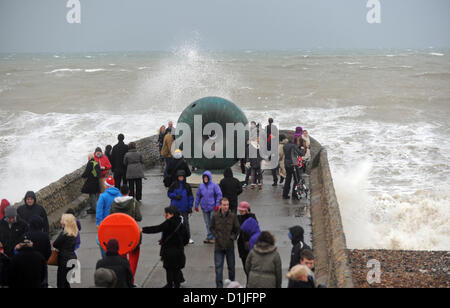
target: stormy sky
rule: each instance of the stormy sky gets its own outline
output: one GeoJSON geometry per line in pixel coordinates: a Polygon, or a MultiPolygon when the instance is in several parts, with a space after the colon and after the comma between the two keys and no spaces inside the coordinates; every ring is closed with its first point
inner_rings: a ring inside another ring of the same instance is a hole
{"type": "Polygon", "coordinates": [[[65,18],[70,9],[66,7],[68,0],[0,0],[0,52],[57,52],[169,50],[187,41],[197,40],[203,49],[220,50],[270,50],[328,48],[407,48],[450,47],[450,0],[381,0],[381,24],[369,24],[365,18],[369,10],[366,6],[368,0],[158,0],[81,0],[81,24],[69,24],[65,18]]]}

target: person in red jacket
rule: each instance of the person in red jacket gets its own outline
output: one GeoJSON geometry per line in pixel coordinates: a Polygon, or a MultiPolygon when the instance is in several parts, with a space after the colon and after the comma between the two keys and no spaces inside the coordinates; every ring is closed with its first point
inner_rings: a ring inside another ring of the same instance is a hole
{"type": "Polygon", "coordinates": [[[10,204],[8,200],[4,199],[1,200],[0,211],[0,220],[2,220],[4,218],[5,214],[5,210],[9,205],[10,207],[10,204]]]}
{"type": "Polygon", "coordinates": [[[100,193],[102,193],[106,190],[105,183],[105,179],[108,175],[109,171],[111,170],[112,166],[107,156],[103,154],[103,153],[100,147],[97,147],[95,151],[95,160],[99,163],[101,171],[101,176],[99,180],[100,188],[100,193]]]}

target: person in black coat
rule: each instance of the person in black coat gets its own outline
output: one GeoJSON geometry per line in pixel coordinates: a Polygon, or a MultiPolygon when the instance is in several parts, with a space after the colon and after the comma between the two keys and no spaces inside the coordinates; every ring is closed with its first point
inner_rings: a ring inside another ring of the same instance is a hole
{"type": "Polygon", "coordinates": [[[160,255],[163,262],[163,266],[166,271],[167,284],[164,288],[179,288],[180,284],[183,280],[183,275],[181,270],[185,267],[186,259],[184,252],[184,246],[188,244],[189,240],[181,217],[178,211],[175,207],[172,206],[165,208],[164,213],[166,220],[161,224],[156,226],[146,227],[142,229],[142,233],[149,234],[158,233],[162,232],[162,237],[160,241],[161,248],[160,255]]]}
{"type": "Polygon", "coordinates": [[[181,150],[177,149],[174,154],[167,167],[167,175],[164,179],[164,183],[166,187],[170,187],[173,183],[177,182],[177,171],[182,169],[185,173],[185,179],[190,176],[191,176],[191,171],[188,164],[187,163],[183,157],[182,154],[181,150]]]}
{"type": "Polygon", "coordinates": [[[290,141],[283,146],[283,150],[285,157],[285,162],[284,160],[285,165],[286,175],[285,183],[283,189],[283,199],[289,199],[289,195],[292,190],[292,198],[294,199],[298,198],[294,194],[294,187],[298,184],[299,176],[300,175],[299,170],[297,166],[297,158],[303,156],[303,151],[300,150],[297,145],[293,143],[290,138],[290,141]],[[292,177],[294,179],[292,189],[291,188],[292,177]]]}
{"type": "Polygon", "coordinates": [[[133,275],[131,270],[130,265],[127,259],[119,255],[119,242],[115,239],[110,239],[107,244],[107,249],[105,258],[99,260],[96,265],[96,269],[103,268],[111,269],[115,272],[117,279],[116,283],[115,288],[133,288],[133,275]]]}
{"type": "Polygon", "coordinates": [[[81,177],[86,179],[86,180],[81,190],[82,194],[83,193],[89,194],[89,201],[90,209],[88,209],[88,214],[94,214],[96,211],[97,200],[97,196],[100,192],[99,178],[101,177],[101,171],[99,163],[95,159],[94,153],[88,156],[88,162],[84,172],[81,177]]]}
{"type": "Polygon", "coordinates": [[[291,240],[291,242],[293,246],[291,252],[291,256],[289,268],[290,269],[294,266],[300,264],[300,256],[302,251],[306,249],[311,249],[308,245],[304,243],[304,229],[300,226],[294,226],[290,228],[289,229],[289,233],[288,235],[291,240]]]}
{"type": "Polygon", "coordinates": [[[123,134],[118,134],[118,143],[113,147],[111,157],[112,172],[113,172],[115,183],[116,188],[120,189],[121,185],[126,183],[126,167],[124,164],[124,158],[129,149],[128,146],[124,142],[125,138],[123,134]]]}
{"type": "Polygon", "coordinates": [[[233,171],[229,167],[224,170],[224,178],[221,180],[219,185],[221,189],[223,196],[229,200],[230,209],[233,213],[237,214],[238,202],[238,197],[242,192],[243,190],[241,182],[233,176],[233,171]]]}
{"type": "MultiPolygon", "coordinates": [[[[238,253],[243,265],[245,271],[245,265],[247,257],[250,251],[249,244],[250,236],[241,230],[237,241],[238,253]]],[[[249,218],[254,218],[257,222],[257,219],[254,213],[252,213],[248,202],[244,201],[240,203],[238,209],[241,215],[237,215],[240,226],[249,218]]]]}
{"type": "Polygon", "coordinates": [[[24,205],[20,206],[17,210],[18,216],[23,219],[28,225],[32,216],[40,216],[43,220],[43,231],[49,234],[49,226],[47,214],[45,210],[42,206],[37,203],[37,199],[35,193],[32,191],[28,191],[24,198],[24,205]]]}
{"type": "Polygon", "coordinates": [[[5,209],[5,215],[4,219],[0,221],[0,241],[4,248],[4,252],[10,259],[14,254],[14,250],[16,245],[23,242],[25,235],[28,230],[28,226],[26,222],[19,217],[18,217],[16,208],[12,206],[5,209]]]}
{"type": "Polygon", "coordinates": [[[58,260],[57,283],[57,288],[70,288],[70,284],[67,280],[67,275],[72,268],[67,268],[67,263],[71,260],[77,259],[75,252],[76,242],[76,238],[78,234],[78,230],[76,222],[76,218],[71,214],[64,214],[61,219],[61,224],[63,229],[53,244],[53,247],[58,250],[58,260]]]}
{"type": "Polygon", "coordinates": [[[9,288],[41,288],[44,280],[47,262],[41,254],[33,248],[33,242],[26,240],[22,243],[17,245],[17,254],[12,257],[11,260],[8,273],[8,282],[9,288]]]}
{"type": "MultiPolygon", "coordinates": [[[[42,219],[38,216],[33,216],[30,220],[29,230],[25,236],[33,243],[33,247],[35,251],[39,252],[43,257],[46,262],[50,258],[51,254],[51,246],[50,239],[48,233],[43,232],[43,223],[42,219]]],[[[45,276],[42,285],[43,289],[48,287],[48,270],[47,263],[45,263],[45,273],[44,271],[45,276]]]]}

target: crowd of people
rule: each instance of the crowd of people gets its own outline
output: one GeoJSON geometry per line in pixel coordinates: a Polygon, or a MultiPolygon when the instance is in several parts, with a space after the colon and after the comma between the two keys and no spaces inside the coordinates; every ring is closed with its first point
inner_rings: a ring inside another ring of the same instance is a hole
{"type": "MultiPolygon", "coordinates": [[[[256,148],[257,158],[246,158],[242,162],[246,180],[242,183],[234,176],[231,168],[227,168],[220,183],[214,183],[211,171],[202,172],[202,181],[194,195],[192,187],[186,182],[192,172],[179,149],[172,154],[171,148],[174,140],[174,125],[170,121],[168,127],[161,126],[158,141],[164,173],[163,184],[166,188],[170,206],[164,209],[164,221],[158,225],[141,228],[141,241],[134,250],[125,255],[119,255],[119,241],[110,238],[104,249],[97,239],[101,258],[97,263],[94,278],[97,287],[120,288],[136,287],[134,279],[138,267],[142,234],[161,233],[160,254],[166,274],[166,288],[179,288],[185,280],[182,271],[186,263],[185,246],[194,243],[190,230],[190,216],[201,209],[205,225],[205,237],[203,244],[214,244],[214,258],[216,287],[241,286],[236,280],[235,243],[247,278],[244,286],[252,288],[280,288],[282,280],[282,265],[273,234],[262,229],[248,202],[237,200],[251,177],[252,181],[250,187],[262,189],[262,157],[260,153],[259,126],[255,122],[251,122],[250,139],[248,145],[256,148]],[[225,259],[228,267],[228,279],[224,281],[223,276],[225,259]]],[[[80,245],[81,223],[76,219],[74,210],[67,211],[61,218],[61,231],[54,242],[50,242],[48,217],[45,209],[37,203],[35,192],[27,192],[24,198],[24,204],[16,208],[2,199],[0,211],[0,287],[48,287],[48,265],[58,265],[57,288],[71,288],[66,276],[73,267],[67,265],[69,261],[77,258],[76,252],[80,245]]],[[[95,214],[97,229],[108,215],[116,213],[128,213],[137,223],[141,221],[142,180],[144,176],[144,160],[133,142],[126,145],[124,135],[120,134],[115,147],[107,146],[104,154],[100,147],[90,154],[82,177],[86,180],[81,191],[89,196],[89,214],[95,214]]],[[[284,181],[283,198],[287,198],[290,191],[292,178],[295,186],[304,167],[297,162],[310,160],[310,142],[307,132],[298,127],[293,140],[288,136],[280,135],[279,154],[279,164],[271,172],[275,186],[284,181]]],[[[314,279],[314,256],[310,248],[304,243],[302,226],[293,226],[287,235],[293,244],[288,276],[290,288],[307,288],[316,287],[314,279]]],[[[267,129],[270,142],[273,119],[269,119],[267,129]]]]}

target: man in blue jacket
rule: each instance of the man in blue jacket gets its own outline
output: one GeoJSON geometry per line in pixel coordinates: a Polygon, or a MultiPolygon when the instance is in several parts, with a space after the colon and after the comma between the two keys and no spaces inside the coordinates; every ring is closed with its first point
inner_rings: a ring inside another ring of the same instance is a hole
{"type": "Polygon", "coordinates": [[[192,244],[195,242],[191,239],[190,233],[189,220],[189,214],[191,214],[193,205],[194,199],[191,186],[186,182],[186,174],[185,170],[178,170],[176,174],[177,180],[173,183],[171,185],[168,190],[168,196],[171,200],[171,206],[175,206],[179,211],[183,219],[184,224],[185,224],[189,239],[189,243],[192,244]]]}
{"type": "MultiPolygon", "coordinates": [[[[96,223],[97,229],[103,220],[108,216],[110,212],[110,208],[115,198],[123,196],[122,195],[119,190],[115,186],[115,182],[113,177],[109,176],[105,181],[106,191],[100,195],[97,203],[96,214],[96,223]]],[[[102,248],[97,237],[97,242],[100,248],[102,258],[104,258],[106,254],[102,248]]]]}
{"type": "Polygon", "coordinates": [[[212,180],[212,175],[210,171],[205,171],[202,176],[203,182],[198,188],[196,196],[195,211],[198,212],[199,210],[198,208],[200,204],[202,209],[207,233],[207,237],[204,241],[204,243],[213,244],[215,243],[215,239],[210,230],[210,224],[212,217],[213,213],[219,209],[220,201],[222,198],[222,192],[218,184],[214,183],[212,180]]]}

